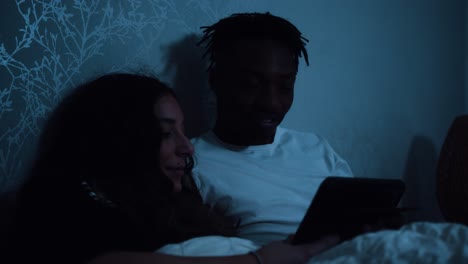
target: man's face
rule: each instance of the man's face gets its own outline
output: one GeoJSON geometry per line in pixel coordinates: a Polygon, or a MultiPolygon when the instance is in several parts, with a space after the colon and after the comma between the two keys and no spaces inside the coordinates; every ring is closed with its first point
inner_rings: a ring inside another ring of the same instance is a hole
{"type": "Polygon", "coordinates": [[[217,96],[218,108],[218,116],[215,131],[220,138],[230,143],[241,145],[258,145],[272,143],[277,128],[292,105],[294,92],[294,87],[297,70],[297,66],[292,53],[286,46],[280,42],[271,40],[242,40],[234,43],[228,55],[220,56],[210,77],[210,82],[217,96]]]}

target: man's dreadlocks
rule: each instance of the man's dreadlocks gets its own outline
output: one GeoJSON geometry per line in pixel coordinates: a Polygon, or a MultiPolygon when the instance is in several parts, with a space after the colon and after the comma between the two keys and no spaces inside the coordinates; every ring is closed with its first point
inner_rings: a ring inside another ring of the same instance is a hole
{"type": "Polygon", "coordinates": [[[286,44],[293,53],[296,65],[298,64],[299,57],[303,55],[307,65],[309,65],[308,56],[305,46],[308,41],[294,25],[285,19],[268,13],[237,13],[225,18],[210,26],[206,26],[202,27],[204,34],[198,45],[205,43],[205,50],[204,57],[209,56],[210,63],[209,70],[216,62],[220,53],[236,40],[245,39],[269,39],[281,41],[286,44]]]}

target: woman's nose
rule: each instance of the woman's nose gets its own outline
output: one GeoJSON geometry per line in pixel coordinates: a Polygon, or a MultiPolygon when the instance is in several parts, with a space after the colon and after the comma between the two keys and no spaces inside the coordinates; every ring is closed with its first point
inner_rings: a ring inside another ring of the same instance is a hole
{"type": "Polygon", "coordinates": [[[180,139],[179,145],[177,149],[178,151],[178,155],[185,156],[190,156],[194,154],[194,148],[192,144],[189,139],[185,136],[181,136],[180,139]]]}

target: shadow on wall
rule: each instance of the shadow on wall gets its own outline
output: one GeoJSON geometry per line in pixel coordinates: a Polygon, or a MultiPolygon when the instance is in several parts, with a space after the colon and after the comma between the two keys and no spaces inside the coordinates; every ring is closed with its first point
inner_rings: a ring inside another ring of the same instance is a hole
{"type": "Polygon", "coordinates": [[[197,136],[211,128],[214,123],[214,119],[216,108],[215,98],[208,85],[208,80],[207,65],[202,58],[204,51],[204,47],[198,47],[197,43],[201,38],[195,34],[190,34],[169,45],[164,52],[163,58],[167,63],[164,69],[164,74],[172,77],[172,87],[175,91],[177,95],[185,116],[185,123],[186,133],[189,138],[197,136]]]}
{"type": "Polygon", "coordinates": [[[436,189],[435,185],[436,181],[437,151],[432,141],[428,138],[424,136],[415,136],[412,141],[409,151],[406,166],[406,170],[403,179],[406,184],[406,190],[402,200],[403,206],[416,207],[417,211],[406,214],[408,222],[421,221],[442,221],[442,218],[435,195],[436,189]]]}

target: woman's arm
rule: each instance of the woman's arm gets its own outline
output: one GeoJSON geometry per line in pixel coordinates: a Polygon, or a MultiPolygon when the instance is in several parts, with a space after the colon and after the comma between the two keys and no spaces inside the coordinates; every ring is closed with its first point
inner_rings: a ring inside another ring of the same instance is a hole
{"type": "Polygon", "coordinates": [[[222,257],[186,257],[163,254],[159,253],[141,252],[117,252],[106,254],[96,258],[87,264],[160,264],[196,264],[200,263],[209,264],[236,264],[240,263],[251,264],[257,264],[256,260],[253,255],[248,254],[222,257]]]}
{"type": "Polygon", "coordinates": [[[283,241],[274,242],[258,250],[257,253],[262,260],[262,263],[252,254],[248,254],[219,257],[187,257],[170,255],[158,253],[142,252],[115,252],[102,255],[92,260],[89,264],[167,264],[216,264],[237,264],[242,263],[248,264],[285,264],[304,263],[310,258],[318,254],[335,245],[339,242],[339,238],[335,236],[330,236],[313,243],[309,244],[293,246],[283,241]]]}

